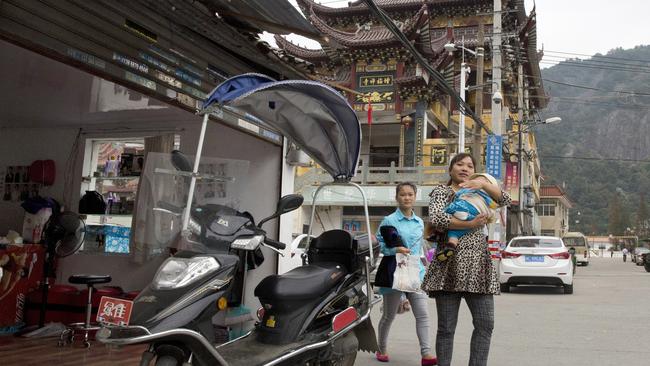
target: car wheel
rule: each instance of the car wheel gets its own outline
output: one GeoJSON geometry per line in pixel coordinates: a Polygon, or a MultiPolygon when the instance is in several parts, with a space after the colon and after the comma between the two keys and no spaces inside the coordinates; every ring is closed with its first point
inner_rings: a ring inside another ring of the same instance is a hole
{"type": "Polygon", "coordinates": [[[583,266],[585,266],[585,267],[589,265],[589,262],[584,262],[583,266]]]}
{"type": "Polygon", "coordinates": [[[502,293],[506,293],[510,292],[510,285],[506,283],[507,284],[500,284],[500,290],[502,293]]]}
{"type": "Polygon", "coordinates": [[[564,285],[564,294],[573,294],[573,284],[569,284],[571,285],[564,285]]]}

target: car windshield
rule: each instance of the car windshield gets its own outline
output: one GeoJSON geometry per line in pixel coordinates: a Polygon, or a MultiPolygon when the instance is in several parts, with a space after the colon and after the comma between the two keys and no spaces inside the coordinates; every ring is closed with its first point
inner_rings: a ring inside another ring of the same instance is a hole
{"type": "Polygon", "coordinates": [[[517,248],[558,248],[562,247],[562,243],[559,239],[553,238],[527,238],[523,239],[515,239],[511,242],[510,247],[517,248]]]}
{"type": "Polygon", "coordinates": [[[650,249],[646,248],[636,248],[635,251],[637,254],[646,253],[650,252],[650,249]]]}
{"type": "Polygon", "coordinates": [[[566,237],[562,239],[564,243],[567,247],[570,246],[585,246],[585,239],[582,237],[566,237]]]}

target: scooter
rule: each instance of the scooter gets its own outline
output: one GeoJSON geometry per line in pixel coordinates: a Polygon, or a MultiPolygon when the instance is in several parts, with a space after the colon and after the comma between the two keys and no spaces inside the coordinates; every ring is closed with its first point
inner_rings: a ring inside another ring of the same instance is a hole
{"type": "MultiPolygon", "coordinates": [[[[287,136],[333,176],[334,182],[320,187],[315,193],[308,235],[309,240],[302,266],[281,275],[270,275],[259,283],[254,292],[263,306],[257,311],[259,321],[248,335],[217,346],[202,332],[186,327],[149,329],[143,326],[106,326],[98,334],[98,339],[105,343],[118,345],[148,343],[152,345],[148,351],[157,357],[156,365],[353,365],[358,350],[373,352],[378,350],[375,333],[369,318],[372,306],[380,300],[372,292],[370,276],[379,247],[369,231],[365,237],[356,237],[343,230],[327,230],[317,237],[311,236],[317,196],[328,185],[347,185],[357,188],[362,194],[366,216],[366,227],[370,229],[367,202],[362,188],[349,181],[356,171],[361,139],[359,122],[346,100],[337,92],[323,84],[306,81],[275,81],[263,75],[249,74],[228,79],[214,90],[204,104],[204,129],[210,113],[228,111],[249,118],[258,118],[287,136]]],[[[234,271],[214,271],[203,286],[194,288],[187,297],[203,297],[206,292],[214,291],[197,308],[220,301],[222,285],[239,278],[234,271]]],[[[253,252],[265,243],[280,249],[284,244],[268,240],[259,226],[249,227],[250,233],[234,235],[229,249],[253,252]]],[[[223,258],[214,258],[219,268],[238,265],[223,258]]],[[[184,213],[183,229],[194,227],[187,209],[184,213]]],[[[191,200],[197,167],[196,160],[189,195],[191,200]]],[[[188,324],[187,312],[177,324],[188,324]]],[[[283,200],[289,208],[293,209],[293,200],[283,200]]],[[[284,204],[278,204],[278,212],[286,211],[284,204]]],[[[203,141],[201,137],[197,151],[198,158],[203,141]]],[[[168,316],[178,318],[170,308],[168,316]]],[[[154,357],[143,358],[144,365],[154,357]]],[[[196,313],[196,319],[201,319],[201,313],[196,313]]],[[[172,309],[180,312],[181,305],[172,309]]]]}

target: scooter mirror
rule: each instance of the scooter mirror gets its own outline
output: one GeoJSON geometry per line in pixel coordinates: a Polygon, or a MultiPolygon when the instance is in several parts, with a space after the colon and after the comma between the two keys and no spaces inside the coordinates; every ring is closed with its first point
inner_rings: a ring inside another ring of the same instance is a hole
{"type": "Polygon", "coordinates": [[[303,203],[304,199],[302,195],[298,194],[290,194],[282,197],[277,204],[276,213],[278,216],[283,214],[294,210],[299,208],[303,203]]]}
{"type": "Polygon", "coordinates": [[[189,160],[181,151],[177,150],[173,150],[171,154],[171,161],[173,165],[177,170],[187,172],[192,172],[192,166],[189,160]]]}
{"type": "Polygon", "coordinates": [[[294,210],[300,207],[304,200],[303,196],[299,194],[290,194],[285,196],[284,196],[279,200],[277,205],[276,212],[272,215],[264,219],[259,222],[258,227],[260,227],[266,222],[283,214],[294,210]]]}

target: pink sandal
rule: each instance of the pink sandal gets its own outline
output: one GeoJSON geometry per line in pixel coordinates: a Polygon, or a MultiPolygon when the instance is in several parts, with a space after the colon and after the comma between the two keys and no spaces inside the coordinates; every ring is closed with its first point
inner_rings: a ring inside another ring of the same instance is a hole
{"type": "Polygon", "coordinates": [[[376,359],[380,362],[389,362],[389,357],[387,354],[383,354],[378,351],[376,353],[376,359]]]}
{"type": "Polygon", "coordinates": [[[437,358],[435,357],[431,358],[422,358],[421,361],[421,365],[424,366],[437,365],[437,358]]]}

